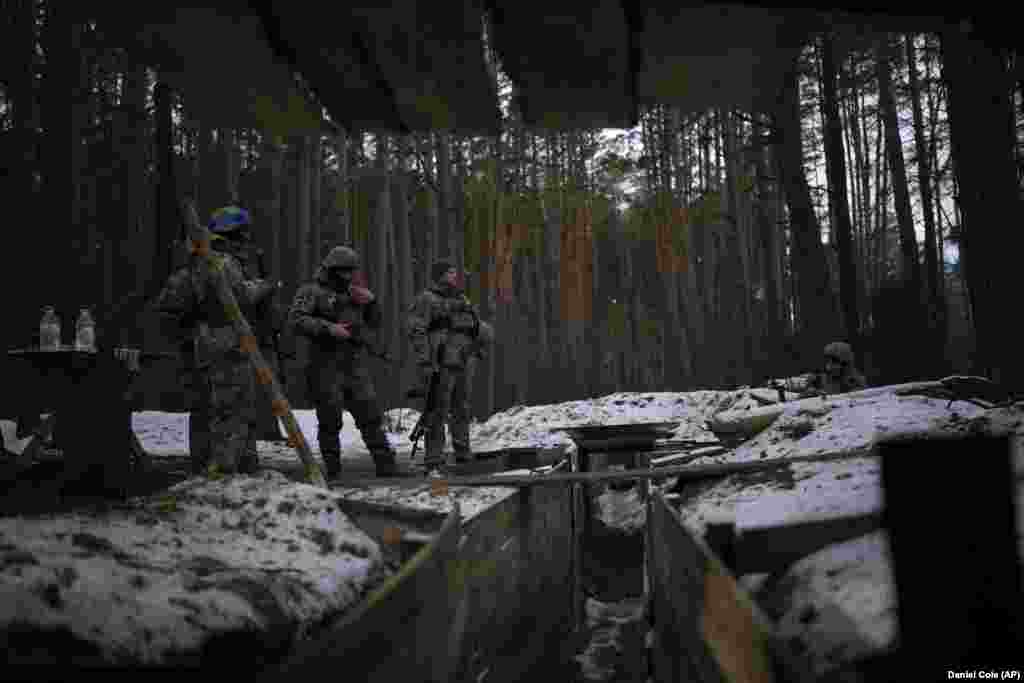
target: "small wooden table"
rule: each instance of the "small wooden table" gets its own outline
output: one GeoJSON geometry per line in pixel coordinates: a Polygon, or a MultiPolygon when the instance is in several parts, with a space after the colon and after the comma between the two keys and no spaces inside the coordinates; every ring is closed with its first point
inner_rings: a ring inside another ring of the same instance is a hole
{"type": "Polygon", "coordinates": [[[130,368],[114,350],[80,351],[68,345],[55,350],[31,349],[8,350],[8,356],[29,363],[37,372],[44,389],[44,403],[58,415],[60,442],[65,462],[61,483],[62,493],[88,494],[125,500],[133,468],[144,464],[146,456],[132,429],[132,382],[140,370],[159,360],[178,358],[174,353],[138,351],[138,368],[130,368]]]}

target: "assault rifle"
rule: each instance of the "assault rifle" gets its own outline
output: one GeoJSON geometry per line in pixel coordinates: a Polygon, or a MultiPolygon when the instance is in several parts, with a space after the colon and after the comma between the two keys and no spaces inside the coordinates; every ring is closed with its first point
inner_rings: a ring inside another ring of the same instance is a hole
{"type": "Polygon", "coordinates": [[[409,460],[414,460],[420,439],[424,436],[430,417],[436,408],[440,386],[440,361],[443,357],[444,349],[444,343],[439,345],[437,357],[438,362],[431,375],[428,383],[423,411],[410,436],[412,443],[412,450],[409,460]]]}

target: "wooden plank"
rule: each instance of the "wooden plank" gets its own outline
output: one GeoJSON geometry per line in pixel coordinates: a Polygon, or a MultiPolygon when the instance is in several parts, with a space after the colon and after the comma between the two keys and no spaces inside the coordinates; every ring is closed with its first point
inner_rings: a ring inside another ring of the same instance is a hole
{"type": "MultiPolygon", "coordinates": [[[[633,480],[676,478],[688,481],[693,481],[749,472],[763,471],[787,466],[792,463],[811,462],[822,462],[870,457],[872,453],[864,451],[846,453],[811,455],[736,463],[713,464],[693,466],[689,465],[651,469],[638,469],[610,472],[553,473],[542,475],[509,475],[452,477],[440,479],[450,487],[457,486],[512,487],[602,483],[633,480]]],[[[339,484],[348,487],[363,487],[367,488],[389,486],[418,488],[430,484],[422,479],[398,478],[380,478],[344,481],[339,484]]]]}
{"type": "Polygon", "coordinates": [[[701,458],[719,454],[726,451],[725,447],[720,446],[711,446],[713,447],[701,448],[695,450],[682,452],[651,459],[650,461],[651,465],[657,467],[666,466],[672,463],[679,465],[701,458]]]}
{"type": "Polygon", "coordinates": [[[485,680],[494,683],[528,680],[526,671],[559,653],[571,627],[570,579],[572,534],[569,489],[551,489],[525,489],[493,506],[464,525],[456,563],[451,571],[449,600],[461,610],[462,616],[452,639],[451,650],[454,662],[449,681],[485,680]]]}
{"type": "Polygon", "coordinates": [[[808,521],[794,524],[767,527],[741,528],[734,540],[735,565],[733,569],[739,575],[750,573],[771,572],[779,571],[799,560],[832,544],[846,541],[882,528],[882,517],[880,513],[808,521]]]}
{"type": "Polygon", "coordinates": [[[712,551],[685,528],[678,516],[660,494],[654,494],[648,504],[650,582],[654,646],[652,654],[654,680],[659,683],[695,682],[766,683],[780,681],[809,681],[809,673],[801,668],[774,633],[772,625],[712,551]]]}
{"type": "Polygon", "coordinates": [[[300,676],[319,676],[327,663],[343,667],[344,675],[351,680],[374,682],[417,680],[440,683],[447,680],[450,666],[448,651],[449,622],[443,621],[449,610],[448,569],[457,556],[461,532],[461,520],[457,508],[446,520],[439,534],[407,563],[347,616],[316,639],[297,643],[293,655],[288,658],[275,675],[300,676]]]}
{"type": "Polygon", "coordinates": [[[885,500],[884,519],[888,531],[899,610],[900,656],[904,663],[912,664],[927,678],[945,677],[947,671],[1018,669],[1024,649],[1024,627],[1020,611],[1022,593],[1015,496],[1010,438],[972,437],[891,441],[879,443],[885,500]],[[921,489],[923,479],[936,505],[921,504],[921,489]],[[927,473],[922,472],[921,462],[927,460],[927,473]]]}

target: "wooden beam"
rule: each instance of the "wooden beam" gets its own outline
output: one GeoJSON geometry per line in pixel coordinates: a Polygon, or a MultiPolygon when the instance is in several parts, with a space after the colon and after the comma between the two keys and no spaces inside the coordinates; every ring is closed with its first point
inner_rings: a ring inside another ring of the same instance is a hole
{"type": "Polygon", "coordinates": [[[912,663],[923,678],[945,678],[948,671],[1019,669],[1024,643],[1024,623],[1021,616],[1022,589],[1015,507],[1016,488],[1013,475],[1011,440],[1007,437],[962,436],[940,440],[890,441],[879,444],[885,500],[884,518],[888,531],[899,613],[900,655],[906,665],[912,663]],[[935,504],[921,504],[922,484],[935,504]]]}
{"type": "Polygon", "coordinates": [[[772,625],[749,595],[739,585],[720,557],[685,526],[663,496],[655,495],[648,502],[648,567],[654,640],[652,653],[654,681],[661,683],[681,681],[727,681],[731,683],[766,683],[780,681],[807,681],[812,679],[785,642],[778,638],[772,625]]]}
{"type": "Polygon", "coordinates": [[[821,462],[870,457],[870,452],[857,451],[847,453],[803,456],[746,462],[691,466],[682,466],[609,472],[585,472],[538,475],[503,475],[453,477],[437,480],[429,480],[405,478],[383,478],[346,481],[342,479],[339,484],[345,487],[421,487],[439,480],[449,487],[458,486],[514,487],[552,485],[587,484],[634,480],[677,478],[688,481],[694,481],[743,473],[769,470],[787,466],[792,463],[807,462],[821,462]]]}
{"type": "Polygon", "coordinates": [[[882,514],[879,513],[808,521],[786,525],[740,529],[735,540],[735,564],[732,568],[740,575],[751,573],[768,573],[782,570],[797,561],[832,544],[844,542],[879,529],[882,525],[882,514]]]}

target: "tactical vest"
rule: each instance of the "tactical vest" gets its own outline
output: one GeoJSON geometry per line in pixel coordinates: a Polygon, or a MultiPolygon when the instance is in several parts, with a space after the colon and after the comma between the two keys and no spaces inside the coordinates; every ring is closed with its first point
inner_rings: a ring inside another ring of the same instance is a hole
{"type": "Polygon", "coordinates": [[[472,305],[464,295],[452,296],[445,296],[434,290],[428,290],[432,297],[431,304],[432,315],[427,331],[433,358],[437,358],[437,350],[444,344],[444,352],[439,361],[441,365],[454,369],[465,368],[467,362],[474,349],[474,342],[479,333],[479,319],[472,305]]]}

